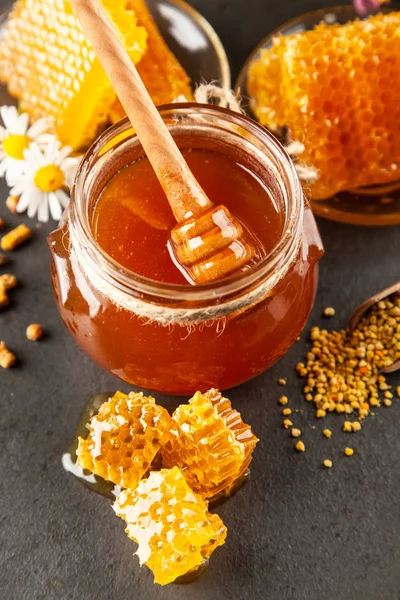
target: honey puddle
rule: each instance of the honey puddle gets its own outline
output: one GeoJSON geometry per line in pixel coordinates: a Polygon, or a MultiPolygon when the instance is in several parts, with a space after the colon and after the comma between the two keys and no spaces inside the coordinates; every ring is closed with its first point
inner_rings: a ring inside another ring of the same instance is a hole
{"type": "Polygon", "coordinates": [[[107,498],[114,501],[122,489],[118,486],[84,469],[76,464],[76,452],[78,445],[78,437],[87,438],[88,432],[86,425],[90,420],[93,415],[97,413],[101,405],[109,399],[114,392],[98,394],[92,397],[85,406],[81,414],[71,443],[67,450],[62,456],[61,462],[64,469],[75,477],[79,482],[90,490],[107,498]]]}
{"type": "MultiPolygon", "coordinates": [[[[76,452],[78,445],[78,437],[86,438],[88,434],[86,425],[90,420],[93,415],[97,413],[101,405],[114,395],[114,392],[97,394],[90,399],[85,406],[80,416],[72,441],[67,450],[61,457],[61,463],[65,471],[66,471],[76,478],[79,483],[91,491],[103,496],[109,500],[114,501],[120,493],[122,488],[84,469],[76,464],[76,452]]],[[[222,491],[210,501],[210,509],[214,509],[223,504],[241,489],[248,481],[250,477],[250,469],[249,468],[234,484],[228,493],[222,491]]],[[[183,585],[190,583],[198,579],[207,570],[208,564],[208,559],[196,571],[190,572],[176,579],[174,583],[183,585]]]]}

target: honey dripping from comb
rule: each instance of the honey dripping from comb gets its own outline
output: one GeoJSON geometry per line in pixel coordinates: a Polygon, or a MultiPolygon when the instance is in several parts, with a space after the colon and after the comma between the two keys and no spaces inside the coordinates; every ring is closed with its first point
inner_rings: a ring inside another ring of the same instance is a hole
{"type": "MultiPolygon", "coordinates": [[[[170,238],[176,222],[163,191],[147,159],[142,158],[130,164],[116,174],[104,189],[95,207],[92,223],[94,234],[100,246],[122,265],[140,275],[162,282],[185,284],[192,283],[189,273],[182,268],[171,249],[170,238]]],[[[284,217],[280,214],[268,189],[245,165],[240,164],[228,155],[215,151],[183,148],[182,152],[191,169],[208,196],[217,205],[224,204],[244,229],[256,248],[256,253],[251,262],[236,273],[249,269],[264,258],[276,245],[282,233],[284,217]]],[[[214,225],[223,232],[228,220],[222,210],[217,212],[214,225]]],[[[194,247],[202,243],[200,235],[190,240],[194,247]]],[[[240,247],[236,242],[232,242],[229,252],[240,251],[240,247]]],[[[224,234],[234,237],[227,229],[224,234]]]]}

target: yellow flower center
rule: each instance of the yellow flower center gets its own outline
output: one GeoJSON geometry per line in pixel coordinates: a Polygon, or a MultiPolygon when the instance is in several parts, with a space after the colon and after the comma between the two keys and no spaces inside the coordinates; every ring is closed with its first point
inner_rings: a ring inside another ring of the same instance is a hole
{"type": "Polygon", "coordinates": [[[58,166],[54,165],[46,165],[46,166],[39,168],[34,177],[34,182],[39,189],[44,192],[53,192],[63,187],[65,183],[64,175],[62,171],[58,166]]]}
{"type": "Polygon", "coordinates": [[[14,159],[19,160],[24,160],[24,150],[28,148],[32,140],[29,136],[25,135],[10,135],[2,141],[2,145],[3,149],[8,156],[14,159]]]}

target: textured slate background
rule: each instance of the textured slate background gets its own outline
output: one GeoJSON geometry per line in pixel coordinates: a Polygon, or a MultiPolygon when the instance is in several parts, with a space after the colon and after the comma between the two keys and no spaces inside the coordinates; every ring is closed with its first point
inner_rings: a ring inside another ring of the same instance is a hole
{"type": "MultiPolygon", "coordinates": [[[[400,400],[389,409],[383,408],[365,423],[362,432],[350,436],[340,432],[341,418],[332,415],[325,423],[334,431],[331,441],[322,437],[320,423],[314,420],[312,407],[304,402],[294,366],[306,351],[305,335],[277,365],[259,378],[230,392],[231,399],[261,439],[253,462],[251,483],[218,511],[230,530],[226,545],[216,551],[206,576],[189,586],[154,587],[150,573],[131,556],[134,547],[123,532],[123,522],[115,517],[106,500],[87,491],[63,471],[59,460],[72,434],[83,402],[98,391],[127,387],[99,369],[77,349],[61,323],[54,305],[49,280],[49,257],[44,239],[50,228],[36,229],[32,243],[14,253],[12,268],[22,284],[13,294],[13,307],[0,313],[0,337],[11,345],[21,361],[16,369],[0,372],[0,565],[0,597],[5,600],[155,600],[261,599],[276,600],[400,600],[400,507],[399,442],[400,400]],[[277,401],[283,390],[275,381],[282,376],[289,378],[287,389],[291,406],[305,409],[294,421],[305,431],[306,454],[293,453],[293,439],[283,430],[277,401]],[[48,337],[36,345],[25,340],[25,326],[34,321],[45,325],[48,337]],[[347,443],[355,447],[356,455],[347,459],[342,452],[347,443]],[[332,458],[335,467],[329,471],[321,467],[323,458],[332,458]]],[[[351,308],[370,294],[400,278],[400,228],[360,228],[319,221],[326,248],[317,300],[309,325],[323,323],[329,327],[345,327],[351,308]],[[319,316],[327,304],[336,307],[336,317],[328,322],[319,316]]],[[[234,75],[258,40],[289,17],[329,3],[317,0],[191,0],[218,30],[230,57],[234,75]]],[[[20,222],[21,217],[12,217],[1,202],[0,213],[11,226],[20,222]]],[[[5,186],[0,189],[1,200],[6,200],[5,186]]],[[[393,375],[391,381],[398,386],[400,377],[393,375]]]]}

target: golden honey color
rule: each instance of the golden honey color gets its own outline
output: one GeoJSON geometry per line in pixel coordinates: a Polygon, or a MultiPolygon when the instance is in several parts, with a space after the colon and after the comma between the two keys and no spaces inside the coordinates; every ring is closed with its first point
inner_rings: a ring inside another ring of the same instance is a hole
{"type": "Polygon", "coordinates": [[[138,544],[137,555],[141,565],[146,564],[153,572],[155,582],[164,585],[172,582],[179,577],[202,566],[217,547],[224,544],[227,531],[219,515],[208,513],[208,504],[202,497],[191,490],[178,466],[151,473],[148,479],[141,481],[135,490],[126,490],[121,493],[113,507],[117,515],[127,522],[126,534],[138,544]]]}
{"type": "MultiPolygon", "coordinates": [[[[18,0],[11,13],[0,46],[0,80],[7,84],[10,93],[19,99],[21,111],[27,111],[33,120],[43,117],[54,118],[57,136],[63,144],[69,145],[76,149],[84,147],[94,139],[99,128],[105,124],[116,95],[78,21],[68,0],[18,0]]],[[[102,0],[116,27],[132,60],[138,63],[146,48],[147,33],[144,28],[138,26],[135,13],[127,7],[127,0],[102,0]]]]}
{"type": "MultiPolygon", "coordinates": [[[[265,250],[265,260],[236,278],[221,281],[203,291],[189,284],[172,262],[167,245],[175,221],[163,191],[146,158],[135,158],[135,138],[127,138],[112,150],[103,153],[100,143],[84,162],[73,192],[68,217],[60,228],[48,238],[53,257],[53,283],[61,317],[78,344],[103,367],[126,381],[147,389],[191,396],[197,389],[226,389],[256,376],[281,356],[296,339],[304,325],[314,300],[317,280],[317,262],[324,252],[310,209],[304,208],[301,188],[292,166],[276,143],[261,127],[244,117],[219,109],[187,104],[167,107],[162,114],[174,128],[174,134],[198,180],[212,201],[221,202],[258,237],[265,250]],[[258,278],[251,290],[270,285],[268,294],[250,306],[248,301],[249,279],[258,278]],[[259,151],[255,160],[251,153],[251,138],[277,168],[264,168],[259,151]],[[82,248],[87,248],[89,261],[101,279],[85,275],[88,264],[82,265],[82,248]],[[97,182],[88,194],[84,191],[90,179],[92,161],[96,161],[97,182]],[[84,218],[83,230],[76,219],[86,201],[90,204],[84,218]],[[147,278],[145,295],[138,291],[143,277],[147,278]],[[192,325],[186,314],[188,309],[198,315],[192,325]],[[235,298],[237,309],[229,311],[229,298],[235,298]],[[121,271],[124,278],[122,304],[119,280],[121,271]],[[157,318],[148,317],[148,308],[157,310],[157,318]],[[293,221],[289,228],[283,229],[288,215],[293,221]],[[113,272],[111,279],[105,274],[110,268],[113,272]],[[141,298],[141,308],[137,309],[137,298],[141,298]],[[99,260],[105,265],[98,271],[99,260]],[[236,287],[235,295],[227,292],[236,287]],[[221,314],[221,307],[229,313],[221,314]]],[[[127,122],[104,134],[105,145],[128,127],[127,122]]]]}
{"type": "Polygon", "coordinates": [[[205,394],[198,392],[190,399],[188,404],[181,404],[173,414],[173,419],[179,426],[179,435],[168,437],[168,442],[163,444],[161,452],[164,466],[169,467],[176,465],[180,467],[192,489],[209,499],[222,492],[228,494],[234,484],[245,472],[251,461],[254,448],[258,440],[252,431],[250,426],[244,423],[239,413],[233,409],[229,400],[216,390],[211,390],[205,394]]]}
{"type": "Polygon", "coordinates": [[[77,451],[77,464],[103,478],[125,488],[135,488],[144,475],[149,471],[153,460],[159,451],[160,447],[160,438],[164,430],[170,428],[171,419],[167,411],[162,407],[155,404],[155,400],[151,397],[146,397],[139,393],[130,392],[129,396],[118,391],[110,400],[102,405],[98,413],[93,417],[88,425],[89,434],[87,439],[79,438],[79,443],[77,451]]]}
{"type": "Polygon", "coordinates": [[[363,21],[358,20],[342,25],[321,23],[313,30],[276,38],[271,49],[262,49],[259,56],[249,68],[248,88],[252,98],[252,108],[261,123],[272,129],[288,125],[291,138],[303,143],[305,147],[300,160],[318,169],[319,179],[309,186],[313,200],[328,198],[338,192],[356,187],[395,181],[400,178],[400,105],[395,82],[400,80],[400,12],[375,15],[363,21]]]}

